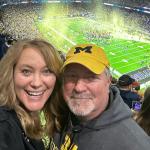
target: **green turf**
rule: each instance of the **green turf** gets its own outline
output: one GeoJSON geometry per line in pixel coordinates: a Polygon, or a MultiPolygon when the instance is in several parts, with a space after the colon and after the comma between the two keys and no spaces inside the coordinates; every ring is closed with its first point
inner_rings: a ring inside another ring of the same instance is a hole
{"type": "MultiPolygon", "coordinates": [[[[89,39],[89,34],[95,32],[95,33],[103,31],[106,32],[107,29],[99,23],[85,18],[78,18],[74,19],[70,18],[61,18],[55,19],[44,20],[40,21],[36,20],[36,25],[44,38],[51,42],[51,43],[55,45],[56,48],[66,53],[68,49],[75,44],[84,43],[94,43],[104,48],[105,51],[110,61],[111,67],[115,70],[121,74],[128,73],[137,70],[146,66],[150,63],[150,43],[142,42],[131,39],[130,40],[111,36],[111,38],[98,38],[94,37],[89,39]]],[[[107,30],[110,32],[110,29],[107,30]]]]}

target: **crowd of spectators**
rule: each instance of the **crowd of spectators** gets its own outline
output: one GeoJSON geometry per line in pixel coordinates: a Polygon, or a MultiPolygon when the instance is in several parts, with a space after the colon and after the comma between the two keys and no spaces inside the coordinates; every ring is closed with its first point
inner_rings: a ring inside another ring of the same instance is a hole
{"type": "Polygon", "coordinates": [[[150,6],[150,1],[148,0],[112,0],[114,1],[110,0],[103,0],[103,2],[111,3],[116,4],[124,5],[125,6],[138,7],[150,6]]]}
{"type": "Polygon", "coordinates": [[[35,20],[38,16],[37,11],[37,4],[23,4],[19,5],[7,5],[7,6],[2,8],[2,19],[4,28],[3,33],[12,35],[14,37],[12,38],[18,39],[29,38],[31,39],[39,36],[40,34],[35,25],[35,20]]]}
{"type": "Polygon", "coordinates": [[[126,9],[114,8],[109,6],[105,6],[104,8],[103,6],[103,12],[102,10],[103,15],[100,15],[98,12],[96,15],[96,20],[101,20],[99,21],[107,22],[111,23],[110,26],[119,27],[126,30],[127,31],[131,34],[137,33],[137,32],[142,35],[144,34],[148,35],[150,32],[150,18],[149,14],[139,12],[131,10],[126,9]],[[116,23],[115,21],[116,19],[116,23]]]}
{"type": "MultiPolygon", "coordinates": [[[[65,12],[68,17],[89,17],[90,19],[94,19],[100,21],[104,23],[109,21],[109,23],[111,22],[112,29],[113,28],[118,28],[119,25],[122,28],[127,30],[130,34],[135,34],[139,32],[140,37],[144,35],[142,34],[147,34],[147,36],[149,36],[148,32],[150,32],[150,19],[149,15],[143,13],[139,13],[134,11],[121,9],[117,8],[113,9],[112,7],[108,7],[108,6],[103,8],[103,11],[98,12],[94,10],[93,11],[93,7],[91,7],[86,4],[83,5],[79,4],[74,4],[72,5],[67,5],[65,9],[65,7],[63,7],[67,12],[67,13],[64,11],[59,13],[65,14],[65,12]],[[122,20],[125,22],[117,22],[117,27],[114,21],[116,16],[117,20],[122,20]]],[[[2,28],[6,29],[2,32],[13,35],[15,39],[24,38],[31,38],[36,37],[40,34],[35,25],[35,21],[39,16],[41,12],[40,9],[42,9],[40,4],[36,4],[30,3],[29,4],[11,5],[6,5],[8,6],[2,8],[2,17],[3,25],[0,21],[0,29],[2,28]]]]}

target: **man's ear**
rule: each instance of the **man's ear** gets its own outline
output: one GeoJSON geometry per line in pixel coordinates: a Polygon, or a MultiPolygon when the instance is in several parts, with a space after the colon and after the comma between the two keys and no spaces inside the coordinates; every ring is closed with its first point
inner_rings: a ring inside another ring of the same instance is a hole
{"type": "Polygon", "coordinates": [[[112,80],[112,76],[110,76],[109,78],[108,76],[108,82],[110,86],[112,80]]]}
{"type": "Polygon", "coordinates": [[[114,77],[110,76],[110,80],[112,83],[112,78],[114,77]]]}

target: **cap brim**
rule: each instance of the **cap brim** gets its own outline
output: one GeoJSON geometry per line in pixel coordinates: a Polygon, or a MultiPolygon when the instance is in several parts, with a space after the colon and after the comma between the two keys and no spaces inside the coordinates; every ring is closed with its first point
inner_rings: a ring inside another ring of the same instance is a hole
{"type": "Polygon", "coordinates": [[[104,64],[100,62],[101,63],[97,63],[97,60],[92,59],[86,56],[84,56],[84,59],[80,57],[80,58],[77,56],[75,56],[70,59],[66,60],[62,67],[62,71],[67,65],[74,63],[77,63],[82,65],[91,71],[96,74],[101,74],[106,67],[106,65],[104,65],[104,64]]]}

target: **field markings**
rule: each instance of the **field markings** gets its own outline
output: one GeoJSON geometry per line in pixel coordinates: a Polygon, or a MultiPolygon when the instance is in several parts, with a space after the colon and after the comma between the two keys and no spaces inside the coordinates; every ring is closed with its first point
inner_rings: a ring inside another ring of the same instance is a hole
{"type": "Polygon", "coordinates": [[[115,55],[117,55],[115,53],[111,52],[109,52],[110,54],[114,56],[115,55]]]}
{"type": "Polygon", "coordinates": [[[69,42],[74,45],[76,45],[76,43],[72,41],[66,36],[59,31],[58,31],[51,27],[49,27],[52,31],[59,35],[69,42]]]}
{"type": "MultiPolygon", "coordinates": [[[[51,27],[49,27],[52,31],[59,35],[70,43],[74,45],[76,45],[76,43],[72,41],[66,36],[59,31],[51,27]]],[[[112,72],[118,76],[121,76],[122,74],[116,70],[110,67],[111,68],[109,69],[114,71],[112,72]]]]}
{"type": "Polygon", "coordinates": [[[142,46],[137,46],[140,48],[145,48],[142,46]]]}
{"type": "Polygon", "coordinates": [[[128,60],[124,59],[122,59],[123,62],[128,63],[128,60]]]}
{"type": "MultiPolygon", "coordinates": [[[[142,61],[138,61],[135,63],[136,62],[131,63],[127,63],[127,65],[122,66],[118,67],[116,67],[120,69],[125,68],[129,66],[132,66],[136,64],[138,64],[142,61]]],[[[138,67],[137,69],[139,69],[138,67]]]]}
{"type": "MultiPolygon", "coordinates": [[[[140,53],[141,54],[140,52],[142,52],[146,53],[142,50],[140,50],[136,51],[136,47],[133,52],[131,52],[128,50],[122,50],[118,51],[120,50],[115,50],[115,53],[118,54],[114,57],[116,58],[124,57],[125,56],[130,55],[131,57],[131,54],[133,58],[136,54],[140,53]],[[135,54],[135,55],[134,56],[134,54],[135,54]]],[[[133,50],[133,49],[132,48],[132,50],[133,50]]],[[[143,53],[142,54],[143,56],[143,53]]]]}
{"type": "MultiPolygon", "coordinates": [[[[51,30],[66,40],[70,43],[74,45],[76,45],[76,43],[72,41],[66,36],[59,31],[51,27],[49,27],[51,30]]],[[[120,75],[121,75],[119,72],[113,69],[112,69],[114,74],[115,71],[115,74],[120,75]]],[[[110,52],[111,55],[116,55],[116,52],[120,52],[119,51],[115,51],[115,53],[114,52],[110,52]]],[[[120,60],[127,63],[129,61],[125,59],[120,60]]],[[[123,42],[119,47],[122,48],[123,46],[123,42]]],[[[118,46],[119,45],[114,45],[112,46],[117,47],[118,50],[118,46]]],[[[138,53],[134,51],[132,52],[130,53],[138,53]]],[[[124,67],[125,67],[129,65],[124,65],[124,67]]],[[[131,47],[130,50],[131,52],[131,47]]],[[[124,43],[126,43],[125,41],[124,43]]],[[[135,48],[134,47],[134,49],[135,49],[135,48]]],[[[120,56],[119,55],[119,57],[120,57],[120,56]]],[[[130,63],[130,65],[131,65],[131,64],[130,63]]],[[[121,68],[122,68],[122,67],[121,66],[121,68]]]]}
{"type": "Polygon", "coordinates": [[[146,59],[148,58],[144,58],[145,55],[141,54],[137,55],[135,55],[131,57],[131,56],[127,58],[127,55],[121,55],[123,56],[111,58],[110,60],[113,60],[115,62],[112,64],[120,63],[118,62],[122,61],[122,59],[126,56],[127,60],[130,61],[130,60],[137,61],[137,58],[141,58],[142,60],[142,57],[145,61],[145,59],[148,60],[146,59]],[[118,58],[121,58],[119,59],[120,61],[116,61],[114,60],[118,60],[118,58]],[[135,58],[136,58],[136,59],[135,60],[135,58]]]}
{"type": "MultiPolygon", "coordinates": [[[[140,44],[141,46],[140,48],[139,43],[135,43],[130,40],[127,41],[121,42],[120,41],[119,47],[117,43],[113,45],[111,45],[112,49],[111,47],[111,52],[107,53],[110,55],[113,55],[112,58],[114,55],[114,54],[119,56],[120,58],[121,54],[120,53],[120,51],[122,51],[121,53],[125,53],[126,54],[122,55],[124,57],[129,54],[126,53],[134,54],[132,53],[135,53],[129,60],[131,60],[136,57],[133,57],[135,56],[137,57],[136,53],[137,55],[136,49],[138,49],[138,52],[143,52],[144,46],[143,48],[144,44],[140,44]],[[126,50],[121,49],[123,46],[126,46],[126,44],[129,45],[137,46],[136,48],[134,47],[135,48],[130,47],[130,48],[126,50]],[[119,49],[117,50],[115,50],[112,52],[113,47],[115,49],[119,49]],[[118,52],[120,55],[117,54],[118,52]],[[119,50],[120,48],[121,50],[119,50]]],[[[76,43],[71,40],[65,35],[61,32],[59,31],[55,28],[49,26],[50,29],[57,35],[58,35],[64,39],[68,42],[72,44],[72,45],[76,45],[76,43]]],[[[115,75],[116,73],[119,77],[121,75],[120,73],[113,68],[114,69],[110,68],[113,70],[113,74],[115,71],[115,75]]],[[[125,66],[123,67],[128,66],[128,64],[127,62],[123,64],[127,64],[122,66],[125,66]]],[[[125,59],[124,60],[122,59],[120,60],[124,62],[128,60],[125,59]]],[[[118,69],[119,69],[119,67],[115,67],[118,69]]],[[[73,18],[70,19],[73,20],[73,18]]],[[[133,61],[132,64],[134,64],[133,61]]],[[[90,19],[89,22],[91,21],[90,19]]],[[[138,62],[140,62],[139,60],[138,62]]],[[[120,68],[122,68],[121,66],[120,68]]],[[[95,22],[96,24],[96,21],[95,22]]],[[[115,60],[115,57],[114,58],[115,60]]]]}

